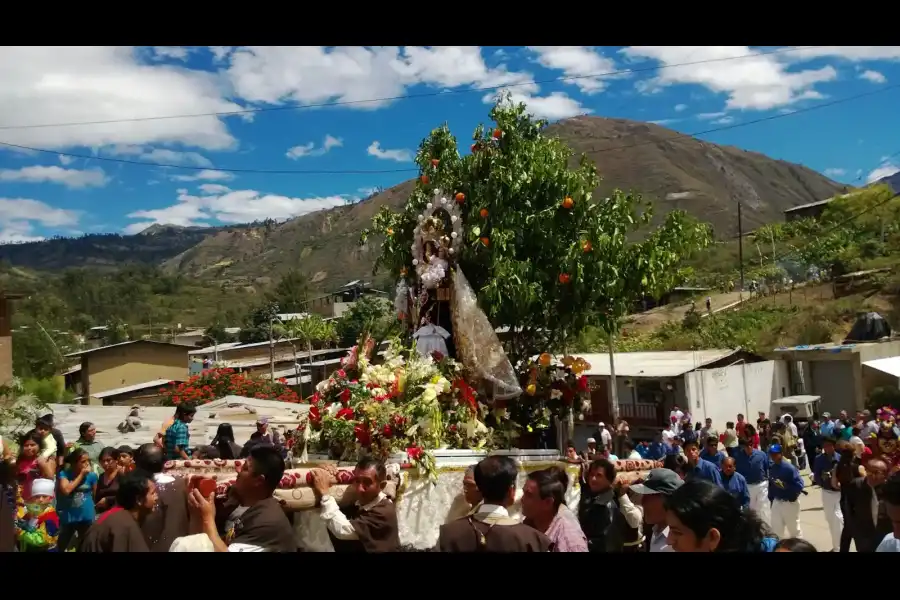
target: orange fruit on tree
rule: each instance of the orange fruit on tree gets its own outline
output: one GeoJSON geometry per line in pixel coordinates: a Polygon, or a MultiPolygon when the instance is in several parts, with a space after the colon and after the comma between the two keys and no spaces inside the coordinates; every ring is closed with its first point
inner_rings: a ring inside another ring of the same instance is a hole
{"type": "Polygon", "coordinates": [[[582,243],[582,249],[584,253],[590,253],[592,250],[592,245],[590,241],[585,239],[582,243]]]}
{"type": "Polygon", "coordinates": [[[429,182],[429,177],[426,175],[422,175],[420,178],[421,183],[425,185],[427,185],[429,182]]]}
{"type": "Polygon", "coordinates": [[[388,228],[386,232],[388,236],[392,236],[394,232],[393,229],[389,228],[388,228]]]}
{"type": "Polygon", "coordinates": [[[470,148],[471,152],[473,153],[477,151],[478,149],[478,145],[473,143],[470,148]]]}
{"type": "Polygon", "coordinates": [[[493,131],[492,136],[494,139],[498,139],[502,136],[502,132],[499,128],[495,128],[493,131]]]}
{"type": "Polygon", "coordinates": [[[487,247],[490,245],[490,241],[488,237],[481,237],[480,240],[482,244],[486,247],[487,247]]]}
{"type": "Polygon", "coordinates": [[[431,164],[433,167],[437,167],[440,161],[438,160],[440,159],[433,159],[431,160],[431,164]]]}
{"type": "Polygon", "coordinates": [[[570,281],[570,275],[566,273],[561,273],[559,276],[559,282],[564,285],[568,284],[570,281]]]}
{"type": "Polygon", "coordinates": [[[464,203],[465,199],[466,198],[464,193],[460,192],[459,192],[455,194],[455,199],[458,204],[460,204],[464,203]]]}
{"type": "Polygon", "coordinates": [[[561,206],[566,209],[570,209],[573,208],[574,204],[574,200],[570,197],[566,196],[564,199],[561,203],[561,206]]]}
{"type": "Polygon", "coordinates": [[[488,210],[484,208],[482,208],[479,213],[482,218],[487,218],[489,214],[488,210]]]}
{"type": "Polygon", "coordinates": [[[552,360],[552,356],[548,353],[544,352],[539,357],[539,364],[544,367],[550,366],[552,360]]]}

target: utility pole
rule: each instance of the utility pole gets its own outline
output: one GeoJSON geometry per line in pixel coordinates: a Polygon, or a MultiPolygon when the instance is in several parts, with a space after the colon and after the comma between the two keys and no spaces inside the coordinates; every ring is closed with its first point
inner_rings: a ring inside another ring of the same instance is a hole
{"type": "Polygon", "coordinates": [[[270,381],[274,382],[275,378],[274,376],[275,372],[274,344],[273,331],[273,327],[274,317],[270,316],[269,323],[269,333],[270,367],[270,381]]]}
{"type": "Polygon", "coordinates": [[[608,333],[608,348],[610,368],[609,398],[613,427],[616,428],[616,420],[619,415],[619,402],[617,390],[617,383],[614,360],[614,337],[612,333],[608,333]]]}
{"type": "Polygon", "coordinates": [[[743,238],[742,215],[742,203],[738,202],[737,206],[738,228],[739,253],[740,273],[740,293],[739,297],[741,301],[743,300],[744,282],[744,272],[743,249],[743,238]]]}

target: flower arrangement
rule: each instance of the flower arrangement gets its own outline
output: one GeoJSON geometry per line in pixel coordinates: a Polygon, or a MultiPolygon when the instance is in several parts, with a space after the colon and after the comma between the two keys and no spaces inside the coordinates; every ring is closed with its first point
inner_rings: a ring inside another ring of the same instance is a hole
{"type": "Polygon", "coordinates": [[[296,392],[286,385],[284,379],[272,381],[239,373],[230,368],[213,368],[191,377],[188,381],[178,384],[171,382],[168,387],[160,388],[159,392],[164,406],[176,406],[183,403],[201,405],[229,395],[275,400],[294,403],[299,403],[300,399],[296,392]]]}
{"type": "Polygon", "coordinates": [[[590,364],[580,357],[565,356],[559,361],[554,361],[550,353],[543,353],[537,359],[528,363],[523,388],[525,392],[522,398],[511,407],[511,419],[529,430],[546,428],[550,426],[552,416],[561,421],[568,418],[570,414],[578,420],[583,420],[585,414],[591,411],[589,382],[583,373],[590,368],[590,364]]]}
{"type": "MultiPolygon", "coordinates": [[[[463,448],[480,449],[492,447],[492,430],[483,422],[490,408],[478,401],[477,393],[463,378],[460,365],[453,360],[438,354],[424,357],[396,342],[390,344],[380,364],[372,364],[368,358],[373,345],[365,341],[350,351],[341,368],[319,384],[310,402],[309,431],[298,427],[298,435],[305,439],[309,447],[329,454],[337,460],[351,460],[364,453],[385,457],[404,451],[410,462],[434,480],[436,473],[432,451],[441,448],[463,448]]],[[[294,453],[298,452],[301,445],[294,443],[294,453]]]]}

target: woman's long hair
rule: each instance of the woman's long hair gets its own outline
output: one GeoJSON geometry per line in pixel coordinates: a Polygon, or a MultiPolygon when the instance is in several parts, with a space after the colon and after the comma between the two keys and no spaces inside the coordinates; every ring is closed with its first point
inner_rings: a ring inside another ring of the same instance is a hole
{"type": "Polygon", "coordinates": [[[734,497],[722,488],[704,480],[694,480],[687,482],[665,499],[665,510],[672,512],[684,526],[691,530],[698,539],[704,538],[712,528],[718,530],[721,539],[714,552],[765,552],[764,539],[771,536],[766,526],[753,511],[745,511],[734,497]]]}
{"type": "Polygon", "coordinates": [[[232,446],[234,442],[234,435],[232,426],[228,423],[223,423],[218,426],[216,434],[212,441],[211,446],[215,447],[219,452],[221,459],[230,460],[237,458],[234,454],[232,446]]]}
{"type": "Polygon", "coordinates": [[[38,447],[38,455],[40,454],[43,438],[36,431],[32,430],[21,436],[18,441],[18,453],[17,460],[22,460],[25,444],[25,443],[32,440],[38,447]]]}

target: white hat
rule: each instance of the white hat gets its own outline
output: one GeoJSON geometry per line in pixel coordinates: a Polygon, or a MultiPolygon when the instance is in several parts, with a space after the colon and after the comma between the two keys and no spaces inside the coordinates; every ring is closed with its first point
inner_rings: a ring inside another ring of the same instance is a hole
{"type": "Polygon", "coordinates": [[[596,440],[593,438],[588,438],[586,442],[586,443],[590,444],[592,443],[596,444],[596,440]]]}
{"type": "Polygon", "coordinates": [[[605,427],[605,423],[603,422],[599,422],[598,425],[598,427],[605,427]]]}
{"type": "Polygon", "coordinates": [[[36,479],[32,482],[31,491],[31,497],[40,496],[45,496],[54,497],[55,484],[54,481],[47,479],[36,479]]]}

